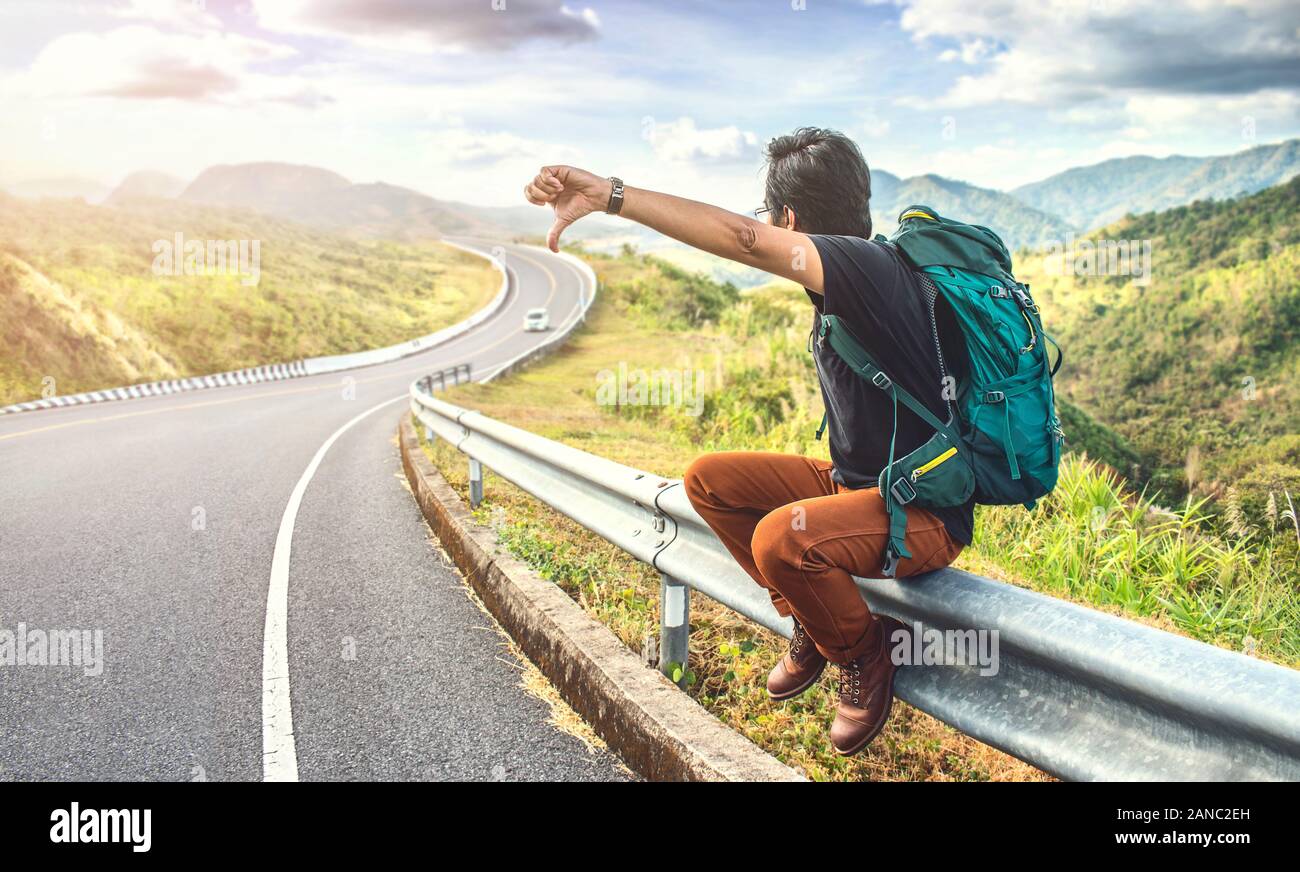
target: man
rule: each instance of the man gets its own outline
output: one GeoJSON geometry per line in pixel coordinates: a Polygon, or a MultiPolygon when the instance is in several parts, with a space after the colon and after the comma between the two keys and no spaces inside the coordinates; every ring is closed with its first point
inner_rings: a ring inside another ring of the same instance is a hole
{"type": "MultiPolygon", "coordinates": [[[[689,500],[746,572],[768,591],[778,612],[796,621],[790,649],[768,676],[768,693],[775,699],[790,699],[817,682],[828,660],[840,667],[839,703],[829,739],[842,756],[859,752],[882,730],[891,709],[894,672],[886,624],[871,613],[851,576],[881,577],[890,523],[875,479],[889,457],[891,439],[900,457],[920,446],[934,431],[900,404],[896,423],[889,396],[853,372],[830,347],[816,343],[814,354],[827,416],[831,461],[762,452],[724,452],[697,458],[684,477],[689,500]]],[[[885,371],[941,419],[949,418],[950,388],[965,362],[964,346],[950,310],[918,281],[893,247],[870,240],[870,172],[857,147],[839,132],[802,128],[769,144],[763,221],[752,220],[706,204],[636,188],[569,166],[545,166],[524,190],[530,203],[552,205],[557,216],[547,241],[553,251],[566,226],[597,210],[621,215],[701,250],[801,283],[815,307],[814,328],[824,313],[838,316],[885,371]]],[[[971,542],[973,504],[931,511],[908,506],[907,557],[897,566],[897,578],[945,567],[971,542]]]]}

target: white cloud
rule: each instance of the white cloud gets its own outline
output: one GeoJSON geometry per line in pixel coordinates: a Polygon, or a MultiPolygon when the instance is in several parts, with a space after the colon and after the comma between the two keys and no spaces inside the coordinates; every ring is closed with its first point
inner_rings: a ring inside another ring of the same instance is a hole
{"type": "Polygon", "coordinates": [[[880,118],[875,112],[869,112],[864,115],[862,123],[858,126],[860,131],[865,137],[873,139],[879,139],[888,135],[891,129],[891,124],[888,120],[880,118]]]}
{"type": "Polygon", "coordinates": [[[570,147],[551,144],[501,131],[494,132],[474,131],[463,129],[446,129],[427,135],[434,158],[442,163],[478,165],[496,164],[506,160],[522,160],[539,167],[546,163],[570,162],[576,158],[577,151],[570,147]]]}
{"type": "Polygon", "coordinates": [[[581,19],[593,30],[599,29],[600,25],[600,20],[595,10],[589,7],[585,7],[580,10],[576,10],[564,5],[559,8],[562,14],[581,19]]]}
{"type": "Polygon", "coordinates": [[[734,125],[715,128],[699,128],[691,117],[682,117],[672,122],[657,122],[649,118],[643,130],[643,137],[650,143],[657,158],[670,163],[723,163],[756,160],[760,152],[760,141],[754,133],[742,130],[734,125]]]}
{"type": "Polygon", "coordinates": [[[939,60],[943,62],[951,62],[959,60],[968,65],[975,65],[994,52],[996,47],[991,41],[982,39],[966,40],[961,43],[960,49],[949,49],[942,52],[939,56],[939,60]]]}
{"type": "Polygon", "coordinates": [[[490,0],[456,0],[457,14],[451,0],[256,0],[208,0],[205,12],[186,0],[104,0],[94,14],[37,23],[5,6],[0,62],[0,92],[3,175],[79,172],[110,179],[144,166],[188,176],[213,163],[276,159],[327,166],[357,180],[380,179],[471,202],[515,204],[522,181],[544,163],[564,162],[741,209],[759,200],[762,141],[801,123],[834,126],[859,139],[872,166],[906,175],[934,172],[993,187],[1031,181],[1073,165],[1134,153],[1223,153],[1239,146],[1248,116],[1259,142],[1297,134],[1300,109],[1295,83],[1260,88],[1295,44],[1294,15],[1276,3],[1136,0],[1131,8],[1115,0],[1041,0],[1046,9],[1017,0],[971,5],[965,0],[898,0],[907,29],[838,43],[806,15],[778,34],[799,75],[775,75],[771,56],[752,48],[771,43],[772,27],[760,20],[713,15],[714,24],[666,4],[625,7],[586,0],[507,0],[505,12],[492,13],[490,0]],[[901,69],[896,48],[911,33],[922,58],[943,54],[951,64],[901,69]],[[941,115],[958,119],[957,139],[940,137],[941,115]],[[926,113],[895,111],[903,94],[925,95],[905,103],[926,113]],[[1248,47],[1253,54],[1243,65],[1228,63],[1248,47]],[[553,50],[583,39],[579,52],[553,50]],[[637,127],[647,113],[666,120],[637,127]],[[629,57],[629,40],[645,49],[629,57]],[[57,135],[41,134],[52,120],[57,135]]]}
{"type": "Polygon", "coordinates": [[[208,29],[219,29],[223,26],[217,17],[207,12],[205,3],[192,0],[127,0],[124,4],[109,6],[108,13],[119,18],[140,20],[189,30],[208,29]]]}
{"type": "Polygon", "coordinates": [[[167,33],[147,25],[129,25],[102,33],[71,33],[56,38],[43,49],[26,72],[18,75],[15,85],[32,94],[54,97],[87,96],[133,99],[171,99],[199,101],[228,98],[240,93],[265,99],[290,99],[301,83],[285,77],[261,78],[260,94],[248,86],[259,79],[248,72],[250,64],[294,55],[290,48],[217,30],[202,34],[167,33]]]}
{"type": "Polygon", "coordinates": [[[1300,117],[1300,93],[1271,88],[1258,94],[1203,97],[1180,95],[1135,95],[1125,102],[1123,111],[1127,122],[1121,136],[1147,143],[1159,143],[1158,147],[1172,153],[1182,147],[1186,131],[1213,132],[1225,139],[1237,137],[1243,142],[1272,140],[1294,129],[1296,119],[1300,117]]]}
{"type": "Polygon", "coordinates": [[[250,0],[261,27],[280,32],[313,35],[345,40],[387,50],[457,52],[480,50],[501,51],[529,42],[573,43],[594,39],[599,33],[599,17],[591,8],[574,9],[554,0],[511,0],[497,5],[486,0],[468,3],[463,0],[250,0]]]}
{"type": "Polygon", "coordinates": [[[1136,94],[1242,95],[1272,88],[1296,88],[1300,43],[1296,38],[1300,8],[1293,0],[1133,0],[1123,3],[1092,0],[1014,0],[976,4],[963,0],[902,0],[901,27],[921,43],[949,44],[939,58],[983,64],[982,72],[962,76],[937,100],[910,102],[958,108],[1008,102],[1046,106],[1136,94]]]}

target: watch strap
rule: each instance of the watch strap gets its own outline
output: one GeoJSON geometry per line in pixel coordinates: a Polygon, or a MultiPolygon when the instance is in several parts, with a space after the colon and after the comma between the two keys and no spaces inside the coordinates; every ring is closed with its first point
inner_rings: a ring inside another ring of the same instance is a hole
{"type": "Polygon", "coordinates": [[[624,184],[622,180],[616,177],[610,177],[609,180],[612,184],[610,197],[605,211],[609,214],[617,215],[621,210],[624,198],[624,184]]]}

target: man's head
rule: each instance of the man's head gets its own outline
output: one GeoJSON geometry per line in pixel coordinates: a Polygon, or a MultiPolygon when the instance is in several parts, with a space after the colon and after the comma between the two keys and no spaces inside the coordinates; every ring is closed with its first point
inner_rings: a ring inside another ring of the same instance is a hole
{"type": "Polygon", "coordinates": [[[869,208],[871,185],[869,169],[855,143],[840,132],[819,128],[799,128],[791,134],[770,140],[766,150],[767,168],[765,202],[770,221],[777,226],[788,227],[807,233],[846,235],[870,238],[872,230],[869,208]]]}

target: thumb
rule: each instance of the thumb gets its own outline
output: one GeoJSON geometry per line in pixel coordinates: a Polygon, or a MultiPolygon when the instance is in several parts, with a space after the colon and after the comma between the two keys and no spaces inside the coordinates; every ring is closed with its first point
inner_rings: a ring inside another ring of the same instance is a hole
{"type": "Polygon", "coordinates": [[[572,219],[557,216],[555,221],[550,230],[547,237],[547,245],[552,252],[559,253],[559,240],[562,233],[569,225],[573,223],[572,219]]]}

